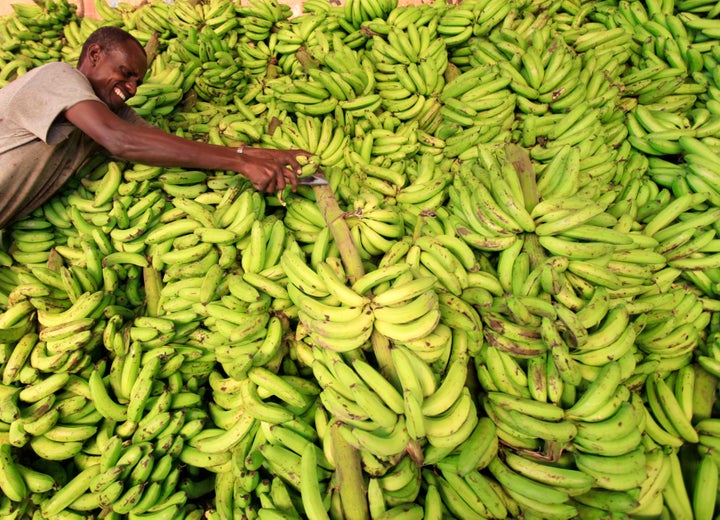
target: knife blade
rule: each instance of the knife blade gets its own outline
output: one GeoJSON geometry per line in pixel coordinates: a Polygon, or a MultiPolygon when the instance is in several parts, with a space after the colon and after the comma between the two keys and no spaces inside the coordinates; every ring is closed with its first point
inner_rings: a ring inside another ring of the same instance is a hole
{"type": "Polygon", "coordinates": [[[298,183],[305,185],[327,185],[328,181],[324,177],[314,174],[315,175],[304,176],[298,178],[298,183]]]}

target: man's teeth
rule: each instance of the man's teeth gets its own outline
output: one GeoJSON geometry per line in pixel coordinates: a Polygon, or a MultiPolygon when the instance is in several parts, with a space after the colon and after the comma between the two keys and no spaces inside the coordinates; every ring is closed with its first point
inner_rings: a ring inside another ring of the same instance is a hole
{"type": "Polygon", "coordinates": [[[120,89],[116,87],[114,90],[114,91],[118,97],[120,97],[124,102],[126,99],[126,98],[124,94],[120,89]]]}

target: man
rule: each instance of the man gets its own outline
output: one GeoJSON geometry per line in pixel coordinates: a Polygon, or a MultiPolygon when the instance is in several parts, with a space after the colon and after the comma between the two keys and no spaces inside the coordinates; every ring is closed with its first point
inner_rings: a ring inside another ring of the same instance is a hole
{"type": "Polygon", "coordinates": [[[49,63],[31,70],[0,90],[0,230],[39,207],[63,185],[92,153],[102,150],[120,159],[157,166],[230,171],[241,173],[249,179],[257,190],[268,192],[283,190],[288,184],[295,190],[300,166],[295,157],[309,153],[298,150],[278,150],[244,147],[234,148],[203,143],[181,138],[149,125],[124,103],[136,92],[147,71],[147,60],[144,48],[134,37],[122,29],[108,26],[96,30],[83,45],[76,67],[62,62],[49,63]]]}

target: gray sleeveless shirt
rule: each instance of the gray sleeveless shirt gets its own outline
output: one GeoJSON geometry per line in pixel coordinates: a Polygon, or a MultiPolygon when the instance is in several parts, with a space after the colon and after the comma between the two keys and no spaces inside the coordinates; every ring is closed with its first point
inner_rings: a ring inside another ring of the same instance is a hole
{"type": "MultiPolygon", "coordinates": [[[[59,189],[87,159],[91,153],[99,153],[103,150],[81,131],[64,118],[64,112],[79,102],[89,100],[102,102],[95,94],[87,78],[72,65],[61,62],[54,62],[37,67],[0,89],[0,229],[37,209],[59,189]]],[[[127,106],[118,116],[137,123],[143,120],[127,106]]]]}

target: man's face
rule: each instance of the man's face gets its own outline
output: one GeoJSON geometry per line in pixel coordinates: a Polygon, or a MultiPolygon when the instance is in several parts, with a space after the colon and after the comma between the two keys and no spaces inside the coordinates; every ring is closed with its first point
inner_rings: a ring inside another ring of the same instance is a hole
{"type": "Polygon", "coordinates": [[[117,112],[129,98],[135,94],[138,86],[142,81],[147,70],[146,58],[143,51],[133,41],[128,41],[114,49],[104,50],[96,46],[91,49],[88,56],[90,63],[89,71],[87,76],[96,94],[112,111],[117,112]]]}

